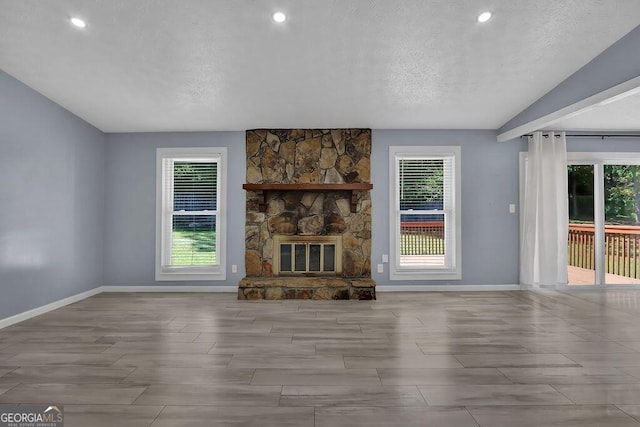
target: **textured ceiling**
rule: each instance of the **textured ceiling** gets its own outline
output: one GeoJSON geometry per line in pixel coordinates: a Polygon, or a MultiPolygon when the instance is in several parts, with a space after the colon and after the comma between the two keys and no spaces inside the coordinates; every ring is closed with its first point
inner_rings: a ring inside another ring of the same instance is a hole
{"type": "Polygon", "coordinates": [[[332,127],[496,129],[634,28],[640,15],[640,0],[268,0],[0,0],[0,68],[104,131],[235,130],[261,127],[332,127]],[[84,32],[70,27],[67,20],[72,14],[85,18],[89,26],[84,32]],[[276,9],[285,11],[289,18],[284,25],[275,25],[269,17],[276,9]],[[475,16],[486,8],[494,12],[494,17],[487,25],[475,22],[475,16]]]}

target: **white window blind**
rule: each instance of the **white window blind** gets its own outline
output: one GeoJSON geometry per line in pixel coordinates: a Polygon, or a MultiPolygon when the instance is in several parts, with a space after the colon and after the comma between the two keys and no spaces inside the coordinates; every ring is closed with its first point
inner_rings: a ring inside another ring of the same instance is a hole
{"type": "Polygon", "coordinates": [[[412,147],[404,153],[399,146],[391,158],[393,163],[393,196],[394,204],[392,214],[393,223],[392,240],[394,264],[391,273],[410,278],[424,277],[423,273],[441,274],[449,278],[459,275],[459,258],[457,241],[459,237],[457,211],[457,191],[456,149],[446,151],[446,147],[412,147]]]}
{"type": "MultiPolygon", "coordinates": [[[[201,279],[193,274],[210,275],[221,274],[223,241],[224,231],[221,225],[221,187],[222,157],[214,153],[195,155],[188,150],[184,153],[171,151],[159,153],[159,166],[161,173],[159,185],[160,243],[156,274],[158,280],[170,279],[162,275],[169,275],[171,279],[176,279],[178,274],[186,275],[189,280],[201,279]]],[[[213,277],[200,277],[204,279],[213,277]]]]}
{"type": "Polygon", "coordinates": [[[442,210],[445,199],[445,193],[451,194],[451,178],[453,163],[451,158],[412,158],[398,158],[400,202],[403,210],[442,210]]]}
{"type": "Polygon", "coordinates": [[[173,185],[172,194],[173,200],[172,206],[170,266],[198,266],[217,265],[216,223],[217,211],[217,161],[174,161],[168,160],[172,165],[173,185]]]}

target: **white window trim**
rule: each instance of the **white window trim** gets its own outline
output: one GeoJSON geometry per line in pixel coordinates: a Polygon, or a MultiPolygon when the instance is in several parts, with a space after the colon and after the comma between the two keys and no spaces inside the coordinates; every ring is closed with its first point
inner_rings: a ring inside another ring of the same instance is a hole
{"type": "Polygon", "coordinates": [[[213,281],[226,280],[226,255],[227,247],[226,243],[227,213],[227,147],[203,148],[158,148],[156,159],[156,246],[155,281],[197,281],[206,280],[213,281]],[[210,158],[218,160],[218,171],[219,177],[218,181],[217,221],[216,236],[218,247],[217,259],[218,265],[210,267],[163,267],[163,253],[167,250],[166,241],[163,237],[164,222],[166,217],[163,213],[163,200],[165,193],[163,186],[163,159],[192,159],[194,158],[210,158]]]}
{"type": "Polygon", "coordinates": [[[389,239],[390,249],[390,280],[458,280],[462,279],[461,256],[462,251],[461,238],[461,146],[390,146],[389,151],[389,209],[390,235],[389,239]],[[447,255],[454,256],[451,260],[451,267],[447,268],[422,267],[418,268],[399,267],[399,249],[400,243],[399,222],[400,218],[396,211],[398,204],[396,161],[398,156],[453,156],[453,174],[454,180],[452,200],[454,205],[451,215],[452,219],[447,231],[454,233],[454,238],[450,240],[455,247],[447,255]]]}

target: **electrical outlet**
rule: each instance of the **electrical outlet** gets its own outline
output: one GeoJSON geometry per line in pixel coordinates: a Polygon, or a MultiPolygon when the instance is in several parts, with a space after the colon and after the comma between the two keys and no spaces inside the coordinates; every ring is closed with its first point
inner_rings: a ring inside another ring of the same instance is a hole
{"type": "Polygon", "coordinates": [[[388,254],[382,254],[382,262],[384,263],[388,263],[389,261],[388,254]]]}
{"type": "Polygon", "coordinates": [[[383,273],[384,271],[384,265],[382,264],[377,264],[377,272],[379,273],[383,273]]]}
{"type": "Polygon", "coordinates": [[[233,273],[237,273],[237,265],[233,264],[231,267],[232,274],[233,273]]]}

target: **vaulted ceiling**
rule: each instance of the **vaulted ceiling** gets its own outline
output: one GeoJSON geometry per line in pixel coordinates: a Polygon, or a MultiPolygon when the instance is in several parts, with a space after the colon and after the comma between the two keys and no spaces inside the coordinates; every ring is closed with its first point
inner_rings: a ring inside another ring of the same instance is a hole
{"type": "Polygon", "coordinates": [[[0,0],[0,68],[105,132],[231,130],[255,128],[331,127],[497,129],[638,25],[640,0],[276,0],[94,0],[0,0]],[[88,22],[84,31],[71,26],[68,20],[77,15],[88,22]],[[475,18],[485,9],[493,13],[492,19],[482,25],[475,18]],[[276,24],[271,17],[276,10],[287,14],[284,24],[276,24]]]}

